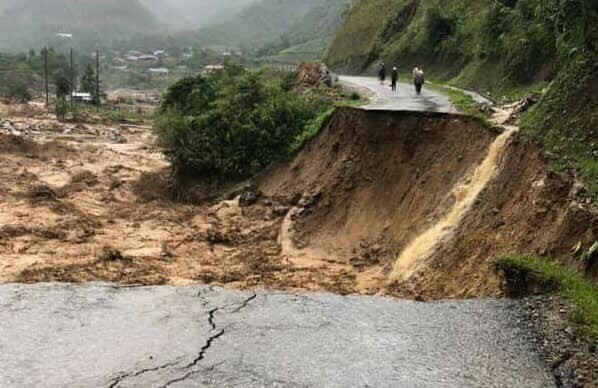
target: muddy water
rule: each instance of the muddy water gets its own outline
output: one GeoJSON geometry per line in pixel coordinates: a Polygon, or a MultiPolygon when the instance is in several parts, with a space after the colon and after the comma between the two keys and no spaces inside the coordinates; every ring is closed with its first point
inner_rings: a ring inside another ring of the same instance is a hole
{"type": "Polygon", "coordinates": [[[501,157],[511,136],[516,132],[514,128],[509,128],[496,138],[490,147],[487,156],[466,181],[458,184],[449,195],[454,198],[454,204],[447,214],[409,244],[401,253],[395,264],[391,276],[391,280],[405,280],[412,276],[426,261],[435,251],[440,244],[450,238],[457,227],[475,202],[481,192],[496,175],[501,157]]]}
{"type": "Polygon", "coordinates": [[[196,387],[201,386],[290,387],[550,387],[556,384],[536,350],[535,340],[527,328],[525,309],[517,302],[505,300],[478,300],[423,303],[376,297],[345,297],[328,294],[300,295],[276,292],[249,293],[204,287],[146,287],[122,288],[106,284],[67,285],[66,284],[0,285],[0,386],[5,387],[196,387]]]}

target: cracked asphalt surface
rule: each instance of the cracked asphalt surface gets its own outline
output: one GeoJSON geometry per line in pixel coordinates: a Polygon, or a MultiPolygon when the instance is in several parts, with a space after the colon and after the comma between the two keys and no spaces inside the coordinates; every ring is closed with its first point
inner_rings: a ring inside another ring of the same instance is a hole
{"type": "Polygon", "coordinates": [[[477,300],[424,303],[375,297],[345,297],[327,294],[297,295],[279,292],[260,292],[256,294],[205,287],[121,287],[108,284],[94,283],[85,285],[51,284],[21,285],[0,285],[0,387],[219,387],[224,386],[273,387],[547,387],[555,385],[551,374],[537,352],[534,338],[527,329],[526,312],[518,302],[506,300],[477,300]]]}

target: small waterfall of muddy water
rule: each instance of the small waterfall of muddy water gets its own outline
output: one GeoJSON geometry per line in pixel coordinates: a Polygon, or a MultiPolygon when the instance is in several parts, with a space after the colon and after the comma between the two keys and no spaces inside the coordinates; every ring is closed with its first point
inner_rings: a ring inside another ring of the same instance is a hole
{"type": "Polygon", "coordinates": [[[516,128],[506,128],[504,132],[496,138],[490,147],[486,157],[467,180],[456,185],[450,195],[455,197],[455,201],[452,207],[442,218],[412,241],[401,253],[394,266],[389,280],[405,280],[412,276],[432,255],[441,242],[445,241],[451,237],[454,231],[475,202],[481,192],[496,175],[501,157],[510,137],[516,132],[516,128]]]}

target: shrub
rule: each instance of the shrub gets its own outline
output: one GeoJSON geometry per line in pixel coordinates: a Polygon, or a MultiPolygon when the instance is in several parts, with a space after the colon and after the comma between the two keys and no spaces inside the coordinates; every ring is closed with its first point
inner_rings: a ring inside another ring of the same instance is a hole
{"type": "Polygon", "coordinates": [[[18,81],[10,82],[8,86],[7,97],[14,99],[21,103],[26,102],[31,100],[31,95],[27,87],[24,82],[18,81]]]}
{"type": "Polygon", "coordinates": [[[312,138],[317,135],[321,127],[325,124],[335,111],[335,108],[330,108],[324,111],[314,118],[307,124],[302,132],[298,134],[290,146],[290,152],[294,153],[300,150],[304,145],[308,141],[312,138]]]}
{"type": "Polygon", "coordinates": [[[63,121],[68,111],[68,105],[65,99],[63,98],[59,98],[56,100],[55,107],[55,112],[56,116],[59,121],[63,121]]]}
{"type": "Polygon", "coordinates": [[[283,89],[280,82],[267,83],[260,72],[254,72],[232,65],[227,65],[223,73],[210,77],[200,76],[181,80],[169,88],[154,124],[158,140],[178,177],[193,177],[220,181],[243,178],[252,175],[268,165],[290,154],[290,145],[313,118],[329,106],[320,102],[283,89]]]}

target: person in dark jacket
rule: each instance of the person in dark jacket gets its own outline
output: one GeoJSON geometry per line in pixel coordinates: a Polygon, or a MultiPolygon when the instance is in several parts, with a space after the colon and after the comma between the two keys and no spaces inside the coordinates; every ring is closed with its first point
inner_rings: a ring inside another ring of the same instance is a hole
{"type": "Polygon", "coordinates": [[[384,83],[386,76],[386,71],[385,64],[383,63],[381,63],[380,68],[378,74],[381,84],[385,84],[384,83]]]}
{"type": "Polygon", "coordinates": [[[422,67],[415,67],[413,71],[414,85],[415,85],[416,93],[417,95],[421,95],[422,89],[423,86],[425,82],[425,78],[424,74],[423,69],[422,67]]]}
{"type": "Polygon", "coordinates": [[[392,91],[397,91],[398,74],[398,70],[396,66],[393,66],[391,76],[391,81],[392,81],[391,85],[392,91]]]}

